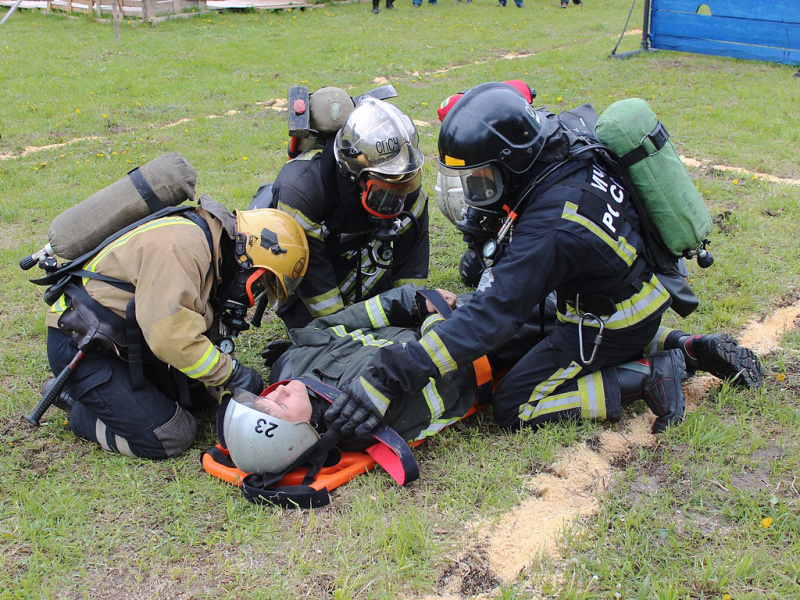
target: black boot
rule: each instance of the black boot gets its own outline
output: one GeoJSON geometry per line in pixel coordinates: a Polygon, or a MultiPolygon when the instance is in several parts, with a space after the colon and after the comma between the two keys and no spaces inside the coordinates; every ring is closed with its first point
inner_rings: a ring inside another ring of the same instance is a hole
{"type": "Polygon", "coordinates": [[[654,354],[647,358],[650,364],[651,372],[642,386],[642,396],[646,404],[657,417],[652,427],[652,433],[661,433],[669,426],[680,424],[683,419],[685,408],[685,402],[680,381],[686,377],[685,361],[682,351],[675,349],[654,354]]]}
{"type": "MultiPolygon", "coordinates": [[[[74,403],[74,401],[72,397],[66,389],[62,389],[52,405],[68,414],[69,414],[74,403]]],[[[42,397],[44,397],[49,391],[56,380],[54,377],[45,382],[42,392],[42,397]]]]}
{"type": "Polygon", "coordinates": [[[757,355],[749,349],[738,345],[735,339],[726,334],[713,334],[704,336],[692,336],[684,341],[683,346],[690,357],[689,362],[696,361],[696,368],[709,373],[742,388],[753,389],[760,387],[763,381],[763,370],[757,355]]]}

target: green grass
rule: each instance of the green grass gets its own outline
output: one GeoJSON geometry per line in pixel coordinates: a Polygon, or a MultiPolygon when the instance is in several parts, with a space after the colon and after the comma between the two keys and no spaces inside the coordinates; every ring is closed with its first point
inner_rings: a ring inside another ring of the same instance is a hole
{"type": "MultiPolygon", "coordinates": [[[[213,414],[202,414],[195,447],[178,460],[156,463],[111,455],[75,438],[56,409],[35,432],[20,417],[35,404],[48,373],[41,294],[16,262],[45,244],[48,223],[63,210],[165,152],[182,152],[198,170],[198,189],[231,208],[245,208],[260,183],[273,179],[286,157],[286,116],[270,107],[292,85],[336,85],[356,96],[387,80],[399,90],[394,102],[417,121],[425,157],[424,186],[433,198],[438,124],[435,110],[442,98],[487,80],[524,79],[540,92],[535,104],[558,112],[588,101],[599,111],[618,99],[637,95],[651,102],[681,153],[705,165],[690,172],[715,218],[713,269],[690,271],[702,307],[685,322],[670,316],[670,322],[690,331],[739,331],[747,323],[797,301],[800,282],[798,188],[712,168],[724,164],[785,178],[798,178],[796,116],[800,91],[791,66],[658,51],[623,61],[608,60],[629,10],[628,0],[587,0],[582,8],[562,11],[555,0],[499,9],[487,0],[412,8],[408,1],[374,17],[368,3],[324,5],[311,11],[214,13],[152,25],[122,24],[118,43],[110,24],[17,11],[0,29],[0,174],[0,326],[3,332],[0,359],[0,598],[412,598],[443,593],[450,574],[467,572],[457,595],[484,593],[500,598],[800,598],[800,513],[796,480],[800,477],[800,336],[795,329],[765,361],[769,375],[763,392],[747,393],[724,386],[703,398],[696,410],[652,448],[636,448],[615,465],[615,476],[596,514],[581,519],[561,537],[558,556],[537,556],[518,579],[500,584],[485,565],[485,543],[472,526],[500,518],[531,493],[527,479],[550,468],[558,456],[606,429],[593,423],[551,426],[534,433],[502,434],[486,412],[419,448],[420,480],[402,489],[378,469],[334,491],[332,507],[310,512],[279,511],[250,505],[237,491],[204,474],[197,457],[213,440],[213,414]]],[[[454,229],[433,206],[431,285],[460,290],[456,267],[462,244],[454,229]]],[[[240,358],[256,368],[265,341],[285,334],[280,322],[240,337],[240,358]]],[[[640,36],[626,36],[619,52],[638,48],[640,36]]]]}

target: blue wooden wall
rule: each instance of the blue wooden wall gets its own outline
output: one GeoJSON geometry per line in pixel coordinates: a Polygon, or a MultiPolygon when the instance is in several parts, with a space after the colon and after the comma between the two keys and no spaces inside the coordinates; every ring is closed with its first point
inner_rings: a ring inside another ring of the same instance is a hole
{"type": "Polygon", "coordinates": [[[786,64],[800,65],[800,0],[651,0],[650,29],[649,41],[652,48],[761,60],[786,64]]]}

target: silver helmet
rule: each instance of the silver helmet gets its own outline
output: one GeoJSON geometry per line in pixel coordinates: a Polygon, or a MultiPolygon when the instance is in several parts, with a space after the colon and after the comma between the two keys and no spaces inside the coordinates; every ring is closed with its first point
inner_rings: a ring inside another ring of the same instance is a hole
{"type": "Polygon", "coordinates": [[[293,464],[304,452],[321,438],[308,422],[288,422],[252,408],[257,396],[237,388],[226,409],[223,421],[223,436],[232,461],[241,470],[248,473],[280,473],[293,464]]]}
{"type": "Polygon", "coordinates": [[[419,149],[419,140],[416,128],[411,119],[395,106],[387,102],[367,97],[357,105],[335,137],[334,154],[338,165],[354,180],[361,178],[364,172],[388,178],[395,178],[410,175],[421,169],[424,161],[424,155],[419,149]]]}

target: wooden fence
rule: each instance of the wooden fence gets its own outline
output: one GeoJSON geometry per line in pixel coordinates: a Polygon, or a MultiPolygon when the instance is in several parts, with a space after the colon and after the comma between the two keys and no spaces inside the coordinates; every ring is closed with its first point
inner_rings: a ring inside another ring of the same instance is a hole
{"type": "Polygon", "coordinates": [[[206,7],[206,0],[68,0],[47,0],[47,11],[62,11],[70,13],[78,13],[95,14],[99,17],[111,17],[114,9],[113,3],[116,2],[118,13],[122,18],[131,17],[151,21],[167,16],[171,16],[191,11],[203,11],[206,7]]]}
{"type": "MultiPolygon", "coordinates": [[[[114,1],[120,18],[131,18],[154,22],[175,16],[186,15],[213,10],[240,9],[267,10],[279,10],[296,9],[305,10],[314,8],[314,0],[23,0],[18,6],[23,9],[37,9],[53,12],[93,14],[102,19],[113,17],[114,1]]],[[[0,0],[0,6],[16,7],[16,0],[0,0]]]]}
{"type": "Polygon", "coordinates": [[[651,0],[649,41],[652,48],[662,49],[767,61],[800,66],[800,0],[651,0]]]}

